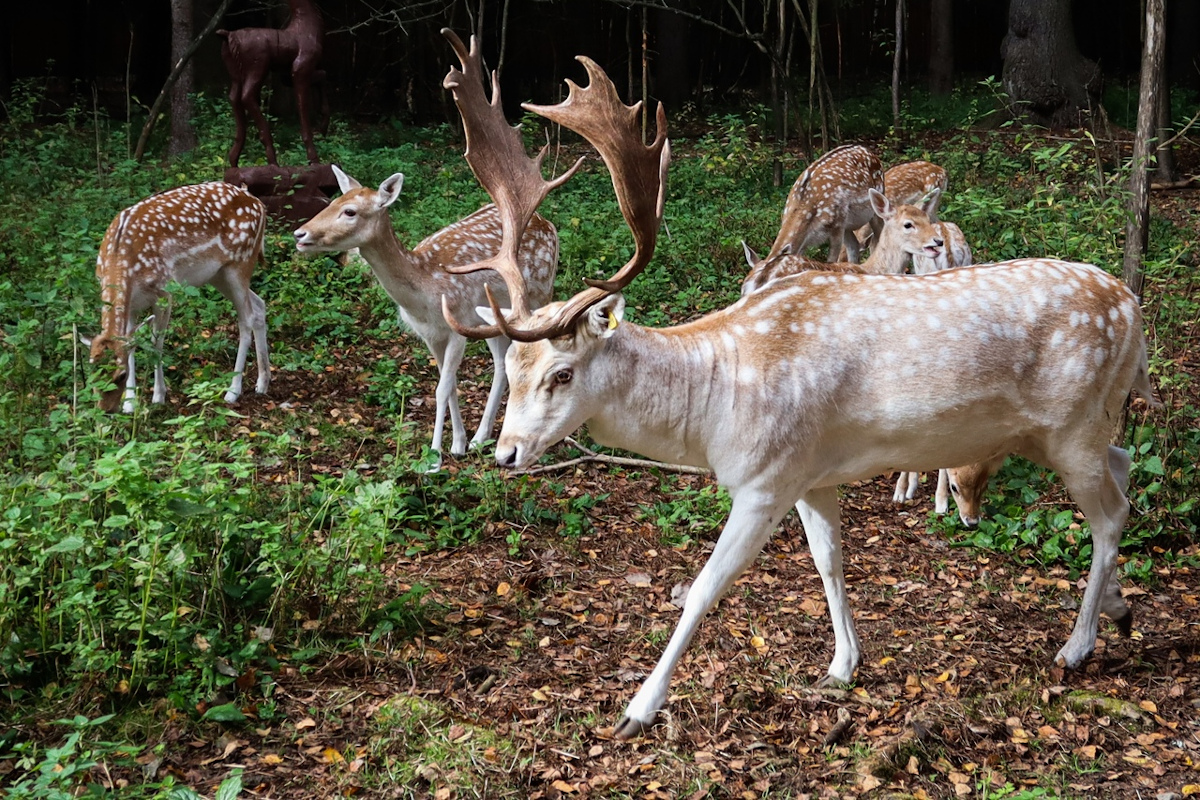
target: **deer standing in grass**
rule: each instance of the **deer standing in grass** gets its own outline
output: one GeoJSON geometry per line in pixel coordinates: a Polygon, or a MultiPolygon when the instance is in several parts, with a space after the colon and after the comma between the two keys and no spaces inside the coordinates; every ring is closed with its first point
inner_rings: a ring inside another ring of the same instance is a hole
{"type": "MultiPolygon", "coordinates": [[[[439,469],[445,420],[448,410],[452,428],[451,454],[460,455],[467,451],[467,437],[458,401],[457,374],[468,341],[447,325],[441,311],[443,297],[459,318],[481,322],[474,309],[487,302],[484,288],[488,273],[454,274],[449,268],[487,258],[500,248],[503,236],[497,207],[491,204],[425,238],[410,251],[396,237],[389,214],[402,189],[404,175],[397,173],[385,180],[377,190],[366,188],[335,165],[333,169],[343,194],[294,233],[297,249],[303,253],[343,251],[357,247],[390,298],[397,304],[400,319],[421,338],[436,359],[439,372],[432,448],[439,456],[432,468],[439,469]]],[[[532,308],[546,303],[551,297],[558,256],[558,240],[555,226],[537,215],[522,235],[519,260],[532,308]]],[[[487,340],[494,364],[493,381],[481,422],[471,443],[474,447],[490,439],[506,384],[504,356],[511,342],[500,334],[487,340]]]]}
{"type": "Polygon", "coordinates": [[[464,335],[481,337],[503,332],[516,342],[507,355],[511,392],[495,456],[500,467],[526,469],[554,444],[585,423],[596,441],[666,461],[708,467],[732,497],[731,514],[710,557],[690,589],[678,624],[661,658],[613,731],[618,738],[631,738],[649,726],[667,698],[672,673],[707,611],[751,564],[793,503],[800,515],[829,603],[836,645],[826,680],[848,683],[862,659],[842,569],[837,485],[894,470],[983,461],[1013,451],[1055,469],[1091,523],[1094,557],[1075,629],[1055,660],[1074,669],[1093,651],[1101,611],[1128,632],[1132,618],[1115,576],[1117,546],[1128,509],[1129,454],[1108,442],[1130,388],[1151,397],[1139,303],[1124,285],[1094,266],[1037,258],[913,277],[808,271],[775,282],[724,309],[679,326],[654,330],[625,322],[623,290],[650,261],[661,220],[669,149],[661,106],[655,141],[643,147],[637,122],[641,104],[626,107],[599,66],[580,56],[591,80],[586,89],[569,82],[569,97],[557,106],[522,106],[585,136],[603,156],[637,249],[608,281],[592,281],[582,293],[531,312],[524,303],[514,243],[544,195],[562,179],[547,182],[519,147],[519,137],[483,97],[478,51],[446,32],[462,64],[445,78],[463,117],[471,166],[504,213],[506,246],[497,257],[463,269],[495,269],[505,278],[515,307],[507,314],[489,293],[492,323],[477,330],[460,324],[446,305],[447,320],[464,335]],[[939,347],[913,347],[910,336],[918,323],[938,333],[939,347]]]}
{"type": "Polygon", "coordinates": [[[224,398],[230,404],[240,399],[245,363],[253,336],[258,374],[256,393],[266,394],[271,379],[266,334],[265,303],[249,287],[255,262],[261,260],[267,212],[262,202],[241,188],[218,182],[176,188],[150,197],[121,212],[110,224],[100,245],[96,271],[103,303],[101,332],[89,343],[92,363],[100,361],[110,352],[116,361],[115,388],[102,393],[99,406],[110,413],[121,406],[126,413],[133,412],[136,391],[134,350],[130,341],[140,316],[152,305],[156,307],[152,319],[156,358],[153,403],[165,402],[166,386],[162,363],[162,351],[171,311],[171,297],[166,288],[172,281],[191,286],[213,285],[237,309],[239,346],[231,385],[224,398]]]}
{"type": "Polygon", "coordinates": [[[872,210],[882,226],[878,239],[879,245],[873,249],[867,260],[860,265],[845,262],[827,263],[816,261],[791,253],[760,259],[752,249],[743,245],[747,263],[752,268],[742,284],[741,293],[744,297],[762,288],[773,281],[808,270],[857,274],[902,274],[907,268],[910,258],[920,257],[936,261],[944,258],[945,244],[938,231],[919,221],[924,218],[926,208],[935,207],[941,194],[936,191],[926,198],[923,207],[908,205],[895,205],[876,189],[868,189],[868,196],[872,210]],[[895,217],[895,224],[886,224],[895,217]]]}
{"type": "MultiPolygon", "coordinates": [[[[888,169],[884,174],[884,193],[894,205],[920,205],[924,199],[935,191],[944,194],[948,186],[948,176],[944,168],[927,161],[915,161],[899,164],[888,169]]],[[[934,222],[938,221],[937,204],[934,202],[929,212],[930,221],[934,222]]]]}
{"type": "Polygon", "coordinates": [[[876,231],[882,226],[872,211],[868,192],[872,189],[882,192],[884,187],[882,166],[878,157],[869,149],[861,145],[844,145],[829,151],[810,164],[793,185],[786,202],[779,233],[768,254],[768,259],[785,254],[802,256],[807,248],[829,241],[828,262],[848,261],[859,262],[860,246],[854,231],[865,224],[876,231]],[[844,259],[840,255],[844,248],[846,255],[844,259]]]}

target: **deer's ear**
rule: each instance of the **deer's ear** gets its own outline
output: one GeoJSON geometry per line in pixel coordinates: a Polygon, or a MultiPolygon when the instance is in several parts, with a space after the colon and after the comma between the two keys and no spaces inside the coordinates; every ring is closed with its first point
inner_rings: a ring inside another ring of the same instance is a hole
{"type": "Polygon", "coordinates": [[[338,184],[339,188],[343,194],[347,193],[354,189],[361,188],[361,184],[356,180],[343,171],[336,165],[331,165],[333,171],[338,184]]]}
{"type": "Polygon", "coordinates": [[[378,192],[378,204],[379,208],[386,208],[393,204],[400,195],[404,180],[404,175],[401,173],[396,173],[391,176],[381,183],[378,192]]]}
{"type": "MultiPolygon", "coordinates": [[[[478,316],[488,325],[496,325],[497,321],[495,315],[489,306],[476,306],[475,310],[478,316]]],[[[511,308],[501,308],[501,313],[507,318],[511,313],[511,308]]]]}
{"type": "Polygon", "coordinates": [[[760,261],[758,254],[749,246],[745,240],[742,240],[742,244],[746,261],[749,267],[753,268],[757,266],[760,261]]]}
{"type": "Polygon", "coordinates": [[[603,339],[611,337],[616,331],[623,318],[625,303],[624,296],[618,293],[609,296],[591,308],[585,318],[585,325],[589,334],[597,338],[603,339]]]}
{"type": "Polygon", "coordinates": [[[892,205],[884,194],[873,188],[869,189],[869,197],[872,208],[876,215],[883,219],[889,218],[894,212],[892,205]]]}
{"type": "Polygon", "coordinates": [[[921,207],[924,212],[931,220],[934,219],[939,204],[941,193],[941,188],[935,188],[926,195],[922,200],[921,207]]]}

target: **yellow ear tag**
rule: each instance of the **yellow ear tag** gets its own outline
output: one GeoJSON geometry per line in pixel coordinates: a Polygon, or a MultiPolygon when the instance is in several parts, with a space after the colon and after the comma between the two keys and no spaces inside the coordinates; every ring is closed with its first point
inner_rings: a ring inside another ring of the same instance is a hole
{"type": "Polygon", "coordinates": [[[608,330],[612,330],[618,328],[618,321],[614,314],[610,311],[608,314],[608,330]]]}

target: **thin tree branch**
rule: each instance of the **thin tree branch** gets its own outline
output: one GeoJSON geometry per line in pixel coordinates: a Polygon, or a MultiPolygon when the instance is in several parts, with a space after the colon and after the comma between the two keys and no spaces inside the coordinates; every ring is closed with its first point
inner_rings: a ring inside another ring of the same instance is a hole
{"type": "Polygon", "coordinates": [[[754,44],[760,50],[767,52],[766,48],[761,42],[763,34],[755,33],[751,31],[737,8],[733,5],[732,0],[726,0],[738,20],[744,26],[742,30],[727,27],[698,13],[689,11],[672,5],[664,0],[657,2],[653,0],[610,0],[613,4],[627,8],[638,7],[669,11],[683,17],[696,21],[733,37],[746,39],[754,44]]]}
{"type": "Polygon", "coordinates": [[[223,0],[220,5],[205,27],[183,54],[169,75],[159,95],[151,107],[148,117],[144,125],[134,153],[134,160],[140,162],[143,158],[148,140],[153,129],[162,106],[187,64],[198,49],[203,40],[214,31],[233,0],[223,0]]]}
{"type": "Polygon", "coordinates": [[[446,17],[455,0],[427,0],[405,3],[401,8],[382,8],[364,0],[359,1],[369,12],[367,16],[341,27],[329,29],[327,33],[355,33],[360,29],[379,23],[384,23],[407,34],[406,26],[431,19],[446,17]]]}
{"type": "Polygon", "coordinates": [[[536,475],[563,470],[585,463],[599,463],[638,468],[657,469],[665,471],[686,474],[706,475],[711,473],[707,469],[686,465],[664,463],[651,460],[607,455],[598,453],[582,445],[568,436],[564,441],[571,446],[583,452],[583,456],[549,465],[534,467],[525,470],[513,471],[512,475],[536,475]]]}

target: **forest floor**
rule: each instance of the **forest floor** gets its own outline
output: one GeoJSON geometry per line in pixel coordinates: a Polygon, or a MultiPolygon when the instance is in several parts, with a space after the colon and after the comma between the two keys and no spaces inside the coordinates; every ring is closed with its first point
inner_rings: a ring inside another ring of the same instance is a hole
{"type": "MultiPolygon", "coordinates": [[[[1074,623],[1084,580],[1071,580],[1066,568],[1038,570],[1002,554],[954,545],[931,529],[931,475],[915,504],[894,506],[891,480],[884,477],[843,487],[844,568],[864,653],[856,684],[848,691],[814,689],[832,657],[831,627],[822,588],[794,514],[787,519],[758,560],[706,619],[675,673],[667,708],[648,735],[628,743],[613,740],[610,729],[658,658],[680,612],[673,598],[699,572],[712,548],[711,534],[665,538],[652,512],[668,488],[676,496],[702,498],[710,478],[584,464],[539,479],[538,494],[596,498],[582,536],[531,528],[520,531],[519,556],[510,555],[512,531],[498,523],[471,546],[394,560],[392,597],[418,584],[429,587],[420,634],[396,641],[383,656],[355,650],[303,665],[284,663],[274,676],[277,724],[206,739],[184,720],[166,736],[179,742],[166,766],[191,786],[214,785],[236,765],[252,795],[273,798],[330,797],[830,797],[860,794],[917,798],[968,797],[1181,797],[1200,792],[1200,582],[1193,543],[1143,585],[1125,586],[1136,620],[1129,640],[1103,619],[1095,655],[1077,672],[1052,666],[1074,623]]],[[[270,429],[279,415],[309,412],[334,416],[360,431],[354,451],[312,450],[311,469],[336,475],[388,450],[379,413],[358,399],[358,376],[379,358],[393,358],[429,392],[408,404],[418,441],[432,428],[434,369],[419,341],[409,334],[396,341],[364,341],[323,375],[280,374],[270,399],[250,398],[248,424],[270,429]]],[[[486,351],[473,350],[459,375],[470,429],[483,403],[491,373],[486,351]]],[[[1189,334],[1169,355],[1183,372],[1199,368],[1189,334]]],[[[1194,202],[1194,192],[1156,194],[1159,214],[1194,202]]],[[[448,459],[447,470],[477,470],[480,460],[448,459]]],[[[1168,404],[1200,404],[1196,397],[1167,396],[1168,404]]]]}

